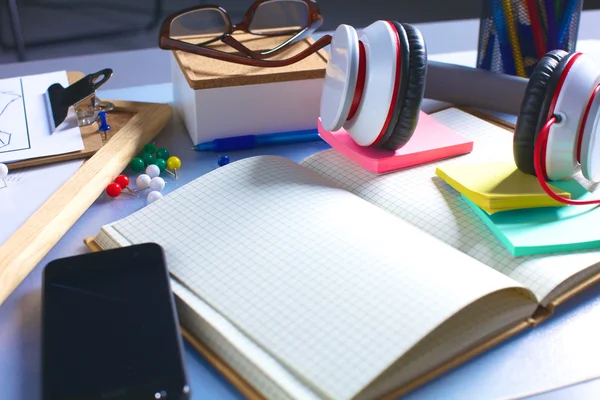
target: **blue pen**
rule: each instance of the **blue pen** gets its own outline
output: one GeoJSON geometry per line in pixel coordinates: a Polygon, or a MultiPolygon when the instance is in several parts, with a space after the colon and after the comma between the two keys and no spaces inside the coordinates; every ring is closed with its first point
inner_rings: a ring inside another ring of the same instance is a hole
{"type": "Polygon", "coordinates": [[[249,135],[217,139],[211,141],[198,144],[192,148],[196,151],[210,151],[221,152],[254,149],[253,148],[259,147],[288,144],[312,142],[322,140],[318,133],[317,129],[306,130],[267,134],[255,135],[249,135]]]}

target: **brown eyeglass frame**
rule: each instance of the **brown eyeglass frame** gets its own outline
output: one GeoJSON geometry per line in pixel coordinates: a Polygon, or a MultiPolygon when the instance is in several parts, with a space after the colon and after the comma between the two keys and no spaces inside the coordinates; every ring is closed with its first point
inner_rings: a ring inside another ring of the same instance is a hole
{"type": "Polygon", "coordinates": [[[227,11],[221,7],[213,5],[205,5],[186,8],[170,15],[164,20],[160,30],[159,39],[159,47],[164,50],[176,50],[217,59],[224,61],[259,67],[280,67],[295,63],[309,56],[330,44],[332,38],[329,34],[322,37],[305,50],[289,58],[281,60],[265,60],[279,53],[290,45],[306,38],[322,25],[323,19],[315,0],[297,0],[305,3],[308,8],[308,18],[306,26],[302,30],[278,31],[275,35],[262,34],[258,36],[278,36],[294,34],[293,36],[275,48],[264,52],[260,52],[249,49],[233,37],[232,32],[241,31],[252,34],[249,27],[255,12],[261,4],[278,0],[258,0],[247,10],[240,24],[233,24],[227,11]],[[193,44],[170,38],[170,25],[174,19],[186,13],[202,9],[211,9],[220,11],[226,19],[228,26],[226,32],[220,36],[199,44],[193,44]],[[210,47],[204,46],[219,40],[247,56],[224,52],[210,47]]]}

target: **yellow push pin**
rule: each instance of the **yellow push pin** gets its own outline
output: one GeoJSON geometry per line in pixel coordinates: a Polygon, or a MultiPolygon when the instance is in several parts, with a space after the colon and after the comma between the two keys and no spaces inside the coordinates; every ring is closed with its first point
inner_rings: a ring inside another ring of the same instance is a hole
{"type": "Polygon", "coordinates": [[[174,156],[172,156],[167,159],[166,166],[167,167],[166,171],[170,173],[177,179],[177,171],[181,166],[181,161],[178,157],[174,156]]]}

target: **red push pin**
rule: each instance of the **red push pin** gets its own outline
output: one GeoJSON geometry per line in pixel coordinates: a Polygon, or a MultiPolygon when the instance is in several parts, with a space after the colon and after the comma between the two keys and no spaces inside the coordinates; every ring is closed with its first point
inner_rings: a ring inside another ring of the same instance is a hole
{"type": "Polygon", "coordinates": [[[106,189],[106,193],[111,197],[115,198],[122,194],[124,189],[128,190],[128,192],[124,192],[134,197],[137,197],[129,187],[128,188],[129,182],[129,178],[124,175],[119,175],[115,180],[115,181],[109,184],[106,189]]]}
{"type": "Polygon", "coordinates": [[[106,192],[109,196],[114,198],[119,196],[122,192],[122,189],[120,185],[115,182],[111,182],[106,188],[106,192]]]}
{"type": "Polygon", "coordinates": [[[114,182],[118,184],[121,188],[126,190],[131,194],[135,193],[134,192],[129,186],[130,182],[129,178],[125,175],[120,175],[115,178],[114,182]]]}

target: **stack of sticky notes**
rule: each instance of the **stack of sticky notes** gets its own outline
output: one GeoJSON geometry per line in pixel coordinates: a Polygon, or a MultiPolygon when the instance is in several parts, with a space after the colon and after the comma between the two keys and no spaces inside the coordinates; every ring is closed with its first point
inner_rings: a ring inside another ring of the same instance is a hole
{"type": "MultiPolygon", "coordinates": [[[[521,172],[514,163],[502,162],[491,162],[478,164],[450,165],[436,168],[436,174],[447,183],[489,214],[493,214],[500,211],[551,206],[560,206],[565,205],[549,197],[537,181],[535,176],[521,172]]],[[[566,198],[570,198],[570,193],[549,185],[554,192],[566,198]]]]}
{"type": "MultiPolygon", "coordinates": [[[[546,194],[535,176],[521,172],[513,163],[492,162],[488,163],[443,166],[436,169],[436,175],[461,194],[461,197],[513,256],[521,256],[600,248],[600,230],[596,229],[600,221],[600,207],[591,206],[569,205],[556,201],[546,194]]],[[[572,179],[553,183],[550,188],[562,197],[583,200],[594,196],[576,181],[572,179]]]]}

